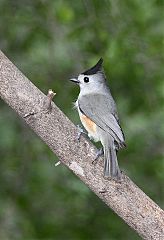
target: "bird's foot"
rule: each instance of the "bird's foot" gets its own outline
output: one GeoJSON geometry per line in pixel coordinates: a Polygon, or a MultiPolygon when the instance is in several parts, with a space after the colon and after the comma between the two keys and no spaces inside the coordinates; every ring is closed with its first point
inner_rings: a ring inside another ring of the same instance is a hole
{"type": "Polygon", "coordinates": [[[84,130],[80,125],[77,125],[78,130],[77,141],[80,141],[80,138],[82,134],[86,134],[87,136],[87,134],[84,130]]]}
{"type": "Polygon", "coordinates": [[[97,152],[95,158],[92,162],[92,164],[95,164],[97,162],[98,158],[104,154],[103,148],[100,148],[97,152]]]}

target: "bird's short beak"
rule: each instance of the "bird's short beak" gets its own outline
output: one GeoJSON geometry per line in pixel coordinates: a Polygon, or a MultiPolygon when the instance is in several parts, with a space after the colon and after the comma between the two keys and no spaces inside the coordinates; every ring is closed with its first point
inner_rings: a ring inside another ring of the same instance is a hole
{"type": "Polygon", "coordinates": [[[79,80],[75,78],[71,78],[70,81],[75,82],[73,83],[79,84],[81,82],[79,80]]]}

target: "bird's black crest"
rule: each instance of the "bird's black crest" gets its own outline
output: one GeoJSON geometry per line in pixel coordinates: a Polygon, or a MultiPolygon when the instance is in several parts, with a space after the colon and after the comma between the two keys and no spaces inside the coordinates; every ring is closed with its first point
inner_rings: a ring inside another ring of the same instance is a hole
{"type": "Polygon", "coordinates": [[[97,65],[95,65],[91,68],[82,73],[82,74],[87,75],[91,75],[95,74],[100,71],[102,70],[102,66],[103,60],[101,57],[98,62],[95,64],[97,65]]]}

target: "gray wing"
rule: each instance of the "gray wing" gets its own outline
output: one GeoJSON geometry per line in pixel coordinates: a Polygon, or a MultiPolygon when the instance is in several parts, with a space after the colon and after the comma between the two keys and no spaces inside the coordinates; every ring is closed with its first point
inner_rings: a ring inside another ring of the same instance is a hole
{"type": "Polygon", "coordinates": [[[82,96],[78,99],[78,104],[80,111],[81,111],[94,122],[102,129],[110,134],[120,146],[121,147],[125,146],[124,141],[125,141],[123,133],[118,121],[118,118],[115,105],[113,99],[108,97],[107,95],[95,94],[90,94],[82,96]]]}

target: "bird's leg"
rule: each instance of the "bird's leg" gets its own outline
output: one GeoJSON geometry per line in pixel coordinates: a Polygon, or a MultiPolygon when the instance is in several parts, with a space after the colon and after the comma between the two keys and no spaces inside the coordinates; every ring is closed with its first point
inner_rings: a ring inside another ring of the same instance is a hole
{"type": "Polygon", "coordinates": [[[77,140],[80,141],[80,138],[82,134],[86,134],[87,136],[87,134],[81,126],[77,125],[78,131],[77,140]]]}
{"type": "Polygon", "coordinates": [[[97,152],[95,158],[92,162],[92,164],[96,163],[99,157],[103,155],[104,153],[103,148],[100,148],[97,152]]]}

